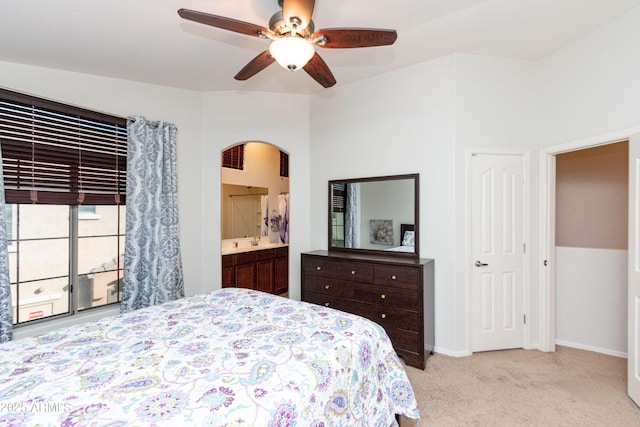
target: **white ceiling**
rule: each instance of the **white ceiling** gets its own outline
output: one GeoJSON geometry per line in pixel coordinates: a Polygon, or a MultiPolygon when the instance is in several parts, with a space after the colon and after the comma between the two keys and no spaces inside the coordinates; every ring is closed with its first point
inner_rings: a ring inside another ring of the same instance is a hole
{"type": "MultiPolygon", "coordinates": [[[[268,47],[268,41],[203,25],[182,19],[176,13],[181,7],[224,16],[266,27],[272,14],[279,9],[276,0],[0,0],[0,61],[8,61],[201,91],[246,90],[309,94],[333,89],[324,89],[303,71],[289,72],[274,64],[245,82],[236,81],[232,78],[245,64],[268,47]]],[[[313,16],[316,29],[338,27],[388,28],[398,30],[398,39],[393,46],[353,49],[316,49],[331,69],[339,86],[385,72],[456,52],[532,60],[540,59],[640,4],[639,0],[317,0],[313,16]]]]}

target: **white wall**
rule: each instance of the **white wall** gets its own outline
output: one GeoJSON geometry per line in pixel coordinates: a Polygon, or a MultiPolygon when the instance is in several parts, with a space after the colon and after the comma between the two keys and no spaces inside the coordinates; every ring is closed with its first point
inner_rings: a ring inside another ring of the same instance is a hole
{"type": "Polygon", "coordinates": [[[640,38],[640,6],[609,24],[598,29],[540,62],[540,124],[542,145],[549,146],[603,134],[616,130],[631,128],[640,125],[640,50],[637,45],[640,38]]]}
{"type": "Polygon", "coordinates": [[[240,142],[261,141],[277,146],[289,154],[290,192],[289,295],[294,299],[300,299],[300,253],[311,249],[309,242],[309,200],[309,155],[309,101],[307,96],[260,93],[226,92],[203,93],[202,101],[202,160],[203,164],[201,188],[202,210],[201,238],[203,243],[201,273],[204,282],[203,287],[208,290],[220,288],[221,267],[220,234],[220,153],[225,149],[240,142]]]}
{"type": "MultiPolygon", "coordinates": [[[[469,353],[466,248],[466,150],[470,147],[513,147],[530,148],[536,144],[537,91],[535,63],[467,55],[455,55],[404,69],[337,90],[335,96],[328,100],[312,99],[312,192],[324,195],[327,180],[404,173],[420,173],[420,194],[421,258],[435,258],[436,276],[436,351],[454,355],[464,355],[469,353]],[[402,143],[403,159],[392,147],[402,143]]],[[[312,241],[314,247],[326,248],[325,229],[319,225],[326,223],[326,201],[321,198],[312,200],[312,241]]]]}
{"type": "Polygon", "coordinates": [[[328,180],[413,173],[420,173],[420,257],[435,259],[436,305],[436,351],[456,353],[454,242],[455,231],[454,224],[454,143],[455,57],[447,57],[400,70],[326,92],[325,96],[313,98],[311,102],[311,167],[310,198],[311,248],[316,249],[327,249],[327,184],[328,180]]]}
{"type": "Polygon", "coordinates": [[[415,205],[406,201],[414,199],[414,180],[393,180],[384,182],[364,182],[359,184],[360,188],[359,198],[360,208],[360,247],[365,249],[384,250],[401,245],[402,240],[401,231],[401,224],[413,224],[415,205]],[[393,241],[388,244],[371,243],[371,220],[392,220],[393,241]]]}
{"type": "Polygon", "coordinates": [[[597,30],[539,63],[461,54],[421,64],[334,90],[321,98],[312,98],[311,149],[311,193],[315,195],[311,201],[311,243],[314,248],[326,248],[326,180],[415,172],[421,173],[421,257],[434,258],[436,269],[436,351],[457,355],[469,354],[468,273],[466,246],[468,237],[466,209],[468,204],[466,165],[468,150],[503,148],[530,151],[529,187],[531,196],[529,234],[529,337],[531,347],[538,345],[538,234],[538,150],[542,147],[640,125],[640,50],[636,48],[640,35],[640,7],[597,30]],[[412,156],[399,162],[389,154],[397,143],[412,156]]]}
{"type": "Polygon", "coordinates": [[[566,247],[556,247],[556,343],[617,356],[626,357],[627,353],[627,250],[566,247]]]}
{"type": "MultiPolygon", "coordinates": [[[[5,88],[120,116],[141,115],[151,120],[161,120],[175,123],[178,129],[178,169],[180,232],[186,293],[190,295],[220,288],[220,154],[223,149],[239,142],[252,141],[264,141],[277,146],[289,153],[290,167],[290,296],[297,300],[300,296],[300,253],[309,249],[309,104],[307,96],[235,93],[202,93],[10,63],[0,62],[0,80],[5,88]],[[295,106],[282,115],[281,105],[295,106]]],[[[61,322],[51,322],[44,326],[21,328],[16,331],[15,338],[73,323],[74,319],[61,322]]],[[[99,317],[114,311],[93,311],[85,319],[99,317]]]]}
{"type": "MultiPolygon", "coordinates": [[[[538,115],[538,83],[535,63],[524,61],[473,55],[456,55],[456,184],[455,188],[456,248],[456,285],[457,337],[456,348],[461,352],[470,350],[469,288],[471,269],[468,247],[470,231],[467,213],[470,199],[468,177],[466,173],[470,150],[497,149],[535,151],[537,143],[538,115]]],[[[537,341],[537,283],[535,269],[531,269],[528,278],[529,290],[529,307],[525,307],[525,312],[530,320],[528,324],[530,337],[529,346],[535,346],[537,341]]],[[[537,204],[531,203],[529,212],[531,219],[530,236],[536,236],[537,204]]],[[[532,238],[526,240],[530,265],[535,265],[536,240],[532,238]]],[[[536,165],[532,161],[529,178],[530,194],[536,194],[536,165]]],[[[536,159],[537,155],[529,158],[536,159]]]]}
{"type": "Polygon", "coordinates": [[[185,289],[188,294],[198,293],[202,290],[198,273],[201,261],[199,247],[187,243],[199,240],[200,204],[201,181],[200,176],[200,128],[201,124],[200,107],[200,94],[195,92],[114,79],[48,69],[4,62],[0,62],[0,82],[4,88],[58,101],[123,117],[140,114],[150,120],[161,120],[173,123],[177,126],[178,146],[177,144],[180,229],[182,243],[182,255],[185,274],[185,289]]]}
{"type": "MultiPolygon", "coordinates": [[[[242,141],[266,141],[290,153],[291,197],[290,289],[292,298],[299,298],[300,252],[327,247],[327,181],[333,179],[413,173],[420,173],[421,258],[435,258],[436,286],[436,351],[454,355],[469,354],[466,248],[467,231],[466,150],[479,147],[531,149],[531,236],[537,236],[537,149],[640,125],[640,48],[640,7],[608,24],[538,63],[459,54],[412,66],[354,84],[330,89],[311,99],[305,96],[233,92],[201,93],[0,62],[0,82],[6,87],[123,116],[138,114],[175,123],[179,130],[178,165],[180,198],[181,232],[187,292],[191,294],[218,287],[220,274],[220,150],[242,141]],[[398,145],[408,155],[399,155],[398,145]]],[[[531,268],[531,316],[536,315],[536,268],[531,268]]],[[[535,238],[530,245],[531,265],[537,263],[535,238]]]]}
{"type": "MultiPolygon", "coordinates": [[[[200,225],[203,220],[201,205],[202,184],[201,173],[202,166],[201,145],[201,95],[196,92],[114,79],[48,69],[4,62],[0,62],[0,81],[3,88],[26,93],[119,116],[141,115],[151,120],[162,120],[176,124],[178,130],[177,163],[179,197],[180,233],[186,294],[200,293],[205,289],[200,274],[202,262],[200,238],[200,225]]],[[[16,329],[16,338],[28,334],[32,327],[16,329]]],[[[61,325],[66,322],[51,322],[46,328],[61,325]]],[[[105,315],[100,311],[92,313],[90,317],[105,315]]]]}
{"type": "MultiPolygon", "coordinates": [[[[608,142],[606,134],[624,134],[627,129],[638,128],[640,124],[640,52],[637,45],[640,38],[640,7],[635,9],[584,37],[540,62],[540,140],[543,146],[575,145],[608,142]]],[[[618,305],[619,312],[626,314],[626,302],[615,302],[613,293],[601,290],[606,281],[626,281],[625,265],[613,261],[593,263],[588,250],[558,248],[556,274],[556,283],[575,283],[567,278],[574,278],[579,281],[571,288],[557,286],[556,294],[556,311],[558,315],[556,335],[560,343],[570,343],[576,346],[592,346],[613,354],[626,353],[626,346],[623,350],[620,343],[625,339],[618,336],[622,330],[618,319],[597,309],[585,314],[581,307],[597,307],[603,297],[618,305]],[[600,338],[610,334],[614,341],[599,338],[595,340],[583,338],[595,324],[600,338]],[[568,292],[581,302],[580,306],[571,303],[566,296],[568,292]],[[590,281],[582,281],[586,264],[590,269],[590,281]],[[576,330],[576,325],[584,325],[584,330],[576,330]]],[[[612,257],[601,254],[604,260],[610,261],[612,257]]],[[[610,307],[606,313],[611,313],[615,310],[610,307]]]]}

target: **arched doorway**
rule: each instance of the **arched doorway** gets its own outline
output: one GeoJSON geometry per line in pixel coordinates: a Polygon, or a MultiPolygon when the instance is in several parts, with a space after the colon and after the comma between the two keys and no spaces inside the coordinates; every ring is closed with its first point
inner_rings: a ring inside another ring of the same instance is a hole
{"type": "Polygon", "coordinates": [[[221,224],[222,286],[250,288],[286,296],[288,292],[289,196],[289,164],[288,153],[271,144],[257,141],[251,141],[233,145],[222,151],[221,186],[221,224]]]}

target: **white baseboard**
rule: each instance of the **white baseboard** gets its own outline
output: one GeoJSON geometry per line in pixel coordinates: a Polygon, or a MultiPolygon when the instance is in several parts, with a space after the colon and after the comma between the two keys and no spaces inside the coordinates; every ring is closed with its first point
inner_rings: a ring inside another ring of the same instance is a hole
{"type": "Polygon", "coordinates": [[[585,345],[573,342],[566,341],[562,340],[556,340],[556,345],[558,345],[573,348],[590,351],[604,354],[617,357],[624,358],[628,358],[627,353],[606,349],[585,345]]]}
{"type": "Polygon", "coordinates": [[[458,351],[458,352],[447,350],[449,349],[440,348],[436,346],[433,351],[435,353],[442,354],[447,356],[456,357],[465,357],[470,356],[473,354],[471,352],[465,351],[458,351]]]}

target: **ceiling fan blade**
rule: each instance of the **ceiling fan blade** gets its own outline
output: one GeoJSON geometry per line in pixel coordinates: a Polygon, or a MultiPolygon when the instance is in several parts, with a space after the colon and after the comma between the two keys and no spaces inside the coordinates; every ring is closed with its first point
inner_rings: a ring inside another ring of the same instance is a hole
{"type": "Polygon", "coordinates": [[[252,60],[241,70],[233,77],[237,80],[246,80],[253,76],[264,69],[268,66],[272,64],[275,60],[271,55],[267,49],[252,60]]]}
{"type": "Polygon", "coordinates": [[[249,23],[229,18],[192,10],[186,9],[179,9],[178,13],[182,18],[204,24],[223,29],[256,37],[264,37],[263,34],[269,34],[271,31],[264,27],[249,23]]]}
{"type": "Polygon", "coordinates": [[[324,87],[327,88],[332,86],[336,84],[336,81],[332,73],[327,65],[323,59],[316,52],[311,59],[303,68],[311,77],[324,87]]]}
{"type": "Polygon", "coordinates": [[[396,30],[382,29],[352,28],[332,28],[330,29],[322,29],[313,34],[312,38],[322,38],[325,40],[317,43],[318,46],[325,48],[354,48],[380,46],[393,44],[397,38],[397,34],[396,30]]]}
{"type": "Polygon", "coordinates": [[[296,18],[300,21],[296,29],[300,31],[305,29],[309,25],[314,8],[315,0],[282,0],[282,13],[285,23],[290,23],[292,19],[296,18]]]}

